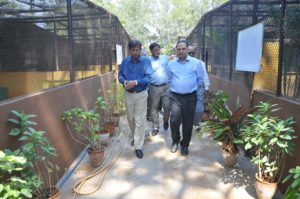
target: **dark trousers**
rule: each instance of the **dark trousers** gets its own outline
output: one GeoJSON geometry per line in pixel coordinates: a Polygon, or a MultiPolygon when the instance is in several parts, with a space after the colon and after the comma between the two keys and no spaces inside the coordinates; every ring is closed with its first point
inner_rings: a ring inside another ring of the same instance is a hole
{"type": "Polygon", "coordinates": [[[172,91],[170,95],[171,107],[171,116],[170,120],[171,134],[173,142],[177,143],[181,142],[180,143],[181,146],[188,147],[190,142],[193,128],[193,123],[196,105],[197,96],[196,91],[195,92],[188,94],[178,94],[173,92],[172,91]],[[180,132],[180,128],[179,130],[181,123],[182,125],[182,135],[183,137],[181,141],[180,132]]]}

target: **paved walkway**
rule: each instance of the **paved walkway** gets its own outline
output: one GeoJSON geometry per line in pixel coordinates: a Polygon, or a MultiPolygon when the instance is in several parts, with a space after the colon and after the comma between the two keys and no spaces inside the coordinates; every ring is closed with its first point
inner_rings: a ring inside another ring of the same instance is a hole
{"type": "MultiPolygon", "coordinates": [[[[240,155],[237,165],[233,168],[224,167],[220,151],[220,147],[208,134],[204,134],[201,138],[195,133],[193,133],[192,141],[189,148],[190,152],[188,156],[184,157],[180,155],[180,149],[174,154],[170,152],[171,139],[170,136],[170,130],[166,131],[161,131],[158,135],[153,137],[149,136],[146,141],[144,147],[144,159],[137,159],[133,149],[130,145],[130,141],[126,140],[123,150],[120,157],[107,174],[101,187],[98,191],[90,195],[76,195],[75,198],[98,199],[250,199],[257,198],[253,182],[253,178],[255,171],[247,159],[240,155]]],[[[62,190],[62,194],[61,198],[65,199],[74,198],[72,188],[77,180],[87,174],[90,168],[87,155],[65,184],[62,190]]],[[[95,178],[82,189],[87,190],[100,183],[100,178],[95,178]]],[[[122,119],[121,124],[124,133],[128,132],[128,127],[126,119],[122,119]]],[[[150,132],[151,123],[147,121],[147,132],[150,132]]],[[[283,198],[278,195],[276,198],[283,198]]]]}

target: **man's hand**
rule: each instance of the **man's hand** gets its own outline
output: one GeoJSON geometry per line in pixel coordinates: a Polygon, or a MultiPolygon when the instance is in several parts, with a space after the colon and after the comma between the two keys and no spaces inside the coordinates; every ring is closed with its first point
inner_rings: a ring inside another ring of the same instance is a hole
{"type": "Polygon", "coordinates": [[[135,85],[136,87],[136,81],[134,80],[130,80],[132,81],[125,81],[124,84],[125,89],[129,90],[130,89],[134,87],[135,85]]]}

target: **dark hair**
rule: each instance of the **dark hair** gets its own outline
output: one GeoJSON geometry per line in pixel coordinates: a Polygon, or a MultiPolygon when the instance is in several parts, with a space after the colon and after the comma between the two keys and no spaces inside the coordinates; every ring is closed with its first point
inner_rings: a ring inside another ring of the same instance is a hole
{"type": "Polygon", "coordinates": [[[129,44],[128,45],[129,49],[137,47],[140,47],[140,49],[142,45],[140,41],[138,40],[130,40],[129,44]]]}
{"type": "Polygon", "coordinates": [[[160,45],[158,43],[154,42],[152,43],[151,43],[149,47],[150,51],[152,51],[155,47],[159,47],[160,49],[160,45]]]}
{"type": "Polygon", "coordinates": [[[189,46],[188,42],[185,40],[179,40],[178,42],[177,40],[176,46],[177,48],[177,45],[181,43],[185,43],[187,47],[189,46]]]}

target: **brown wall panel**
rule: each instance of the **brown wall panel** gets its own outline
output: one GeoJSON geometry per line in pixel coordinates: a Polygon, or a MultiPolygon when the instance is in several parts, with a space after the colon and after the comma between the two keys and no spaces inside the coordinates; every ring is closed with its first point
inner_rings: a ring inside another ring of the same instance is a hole
{"type": "Polygon", "coordinates": [[[85,109],[89,109],[93,108],[97,96],[102,95],[107,96],[104,92],[108,90],[108,86],[113,82],[113,72],[105,74],[57,87],[41,92],[17,98],[0,103],[0,149],[2,150],[6,148],[12,149],[16,149],[19,144],[16,137],[9,136],[8,133],[13,126],[6,121],[13,115],[9,111],[14,110],[28,114],[34,114],[38,117],[34,119],[38,124],[35,129],[45,131],[48,138],[57,150],[58,156],[54,163],[58,164],[62,168],[67,168],[81,152],[84,146],[81,146],[71,139],[69,134],[64,124],[60,118],[61,113],[64,111],[74,107],[81,107],[85,109]]]}
{"type": "Polygon", "coordinates": [[[223,90],[228,94],[230,98],[228,104],[231,109],[234,110],[236,106],[236,103],[239,96],[239,102],[241,105],[250,106],[250,90],[246,86],[227,80],[223,78],[218,77],[214,75],[209,75],[210,81],[211,83],[210,90],[215,91],[219,90],[223,90]]]}

